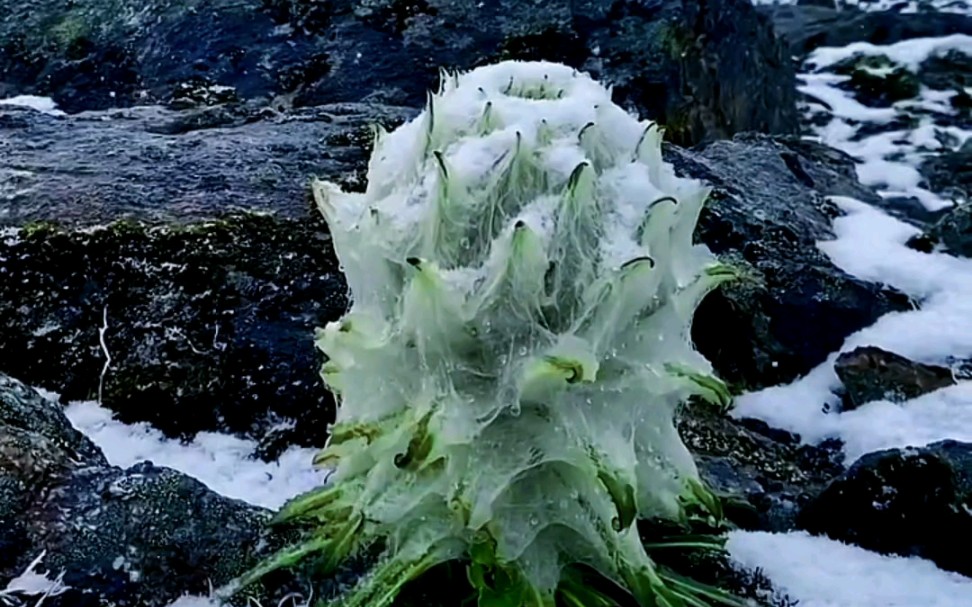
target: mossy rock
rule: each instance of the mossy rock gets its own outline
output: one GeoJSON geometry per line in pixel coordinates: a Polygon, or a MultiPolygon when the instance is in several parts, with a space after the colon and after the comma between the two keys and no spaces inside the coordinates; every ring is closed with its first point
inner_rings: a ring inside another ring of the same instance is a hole
{"type": "MultiPolygon", "coordinates": [[[[346,290],[321,222],[314,217],[299,220],[256,214],[243,214],[180,226],[153,226],[133,221],[120,221],[99,228],[74,230],[43,221],[10,231],[0,243],[0,270],[6,278],[0,286],[0,349],[2,370],[32,383],[61,393],[65,399],[100,399],[126,422],[147,421],[170,435],[190,436],[202,430],[223,430],[257,439],[270,451],[280,447],[270,429],[281,421],[304,420],[307,428],[324,428],[332,415],[332,401],[316,374],[321,361],[313,346],[313,330],[344,312],[346,290]]],[[[289,436],[287,440],[309,445],[321,445],[324,436],[289,436]]]]}
{"type": "Polygon", "coordinates": [[[917,75],[909,70],[896,64],[884,55],[874,56],[854,56],[835,65],[832,70],[838,74],[849,76],[849,80],[840,84],[840,88],[853,92],[857,100],[866,105],[873,107],[888,107],[897,102],[915,98],[920,94],[921,83],[917,75]]]}

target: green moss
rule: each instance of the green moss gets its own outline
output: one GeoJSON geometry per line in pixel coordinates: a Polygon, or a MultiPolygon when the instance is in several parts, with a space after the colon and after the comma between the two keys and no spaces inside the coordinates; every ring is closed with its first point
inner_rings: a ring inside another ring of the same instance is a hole
{"type": "Polygon", "coordinates": [[[917,97],[920,92],[921,84],[916,74],[892,61],[886,55],[854,56],[833,66],[833,72],[851,77],[842,87],[853,91],[858,100],[868,105],[877,106],[888,106],[896,102],[917,97]]]}
{"type": "Polygon", "coordinates": [[[48,238],[57,234],[63,234],[63,230],[57,222],[49,221],[35,221],[24,224],[20,229],[20,236],[25,239],[30,239],[35,240],[48,238]]]}

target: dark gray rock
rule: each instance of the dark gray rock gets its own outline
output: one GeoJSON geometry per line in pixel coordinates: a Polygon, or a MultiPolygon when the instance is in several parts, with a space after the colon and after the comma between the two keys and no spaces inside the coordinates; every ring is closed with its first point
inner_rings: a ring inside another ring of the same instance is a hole
{"type": "Polygon", "coordinates": [[[951,368],[917,363],[897,354],[872,346],[856,348],[852,351],[843,353],[836,360],[834,368],[846,391],[843,403],[843,410],[851,410],[869,402],[880,400],[888,400],[894,402],[902,402],[956,383],[951,368]]]}
{"type": "Polygon", "coordinates": [[[89,440],[72,428],[58,407],[29,387],[0,374],[0,576],[15,569],[24,559],[29,540],[27,513],[37,500],[79,466],[89,465],[108,466],[103,455],[89,440]]]}
{"type": "Polygon", "coordinates": [[[931,156],[918,168],[930,189],[944,195],[950,195],[959,200],[972,200],[972,139],[964,144],[960,149],[931,156]]]}
{"type": "Polygon", "coordinates": [[[288,536],[272,534],[267,526],[270,512],[217,495],[197,481],[175,471],[143,463],[124,470],[109,466],[98,448],[72,428],[57,403],[5,375],[0,375],[0,586],[23,571],[43,551],[44,557],[36,571],[52,579],[63,573],[63,583],[74,589],[44,603],[69,607],[79,605],[164,606],[185,592],[207,594],[210,582],[218,588],[279,546],[288,536]]]}
{"type": "Polygon", "coordinates": [[[333,417],[333,401],[319,379],[320,358],[313,345],[314,330],[344,313],[346,288],[329,245],[322,219],[291,220],[265,215],[242,215],[180,227],[117,222],[101,228],[73,230],[42,224],[31,225],[0,243],[0,327],[0,368],[74,399],[98,398],[125,422],[146,421],[172,436],[191,436],[202,430],[222,430],[258,439],[265,453],[274,453],[288,443],[323,444],[324,430],[333,417]],[[283,422],[297,423],[299,430],[281,436],[272,431],[283,422]],[[105,350],[112,357],[106,366],[105,350]]]}
{"type": "Polygon", "coordinates": [[[824,361],[850,334],[870,324],[886,312],[907,308],[907,298],[855,279],[835,267],[816,246],[817,241],[832,238],[830,223],[834,210],[825,202],[825,195],[844,195],[880,205],[880,198],[857,182],[852,159],[834,149],[793,138],[777,139],[753,135],[744,135],[690,152],[669,147],[667,157],[681,174],[705,180],[715,187],[701,217],[696,237],[725,259],[740,266],[749,278],[726,286],[712,294],[699,306],[693,325],[693,338],[700,351],[712,360],[719,374],[739,391],[789,382],[824,361]]]}
{"type": "Polygon", "coordinates": [[[679,433],[695,457],[702,478],[723,500],[725,514],[731,522],[741,528],[753,530],[786,531],[795,528],[798,512],[816,497],[831,480],[843,472],[842,455],[838,446],[829,443],[818,446],[800,445],[798,439],[766,434],[747,428],[745,424],[702,407],[689,408],[679,422],[679,433]]]}
{"type": "Polygon", "coordinates": [[[799,6],[812,6],[823,7],[833,9],[837,9],[837,4],[835,0],[798,0],[796,4],[799,6]]]}
{"type": "Polygon", "coordinates": [[[0,107],[0,226],[21,226],[29,222],[51,220],[74,226],[91,225],[124,219],[183,224],[195,220],[216,218],[232,212],[270,210],[289,218],[306,216],[310,207],[309,180],[316,175],[361,188],[371,140],[370,126],[377,122],[395,127],[416,112],[407,109],[360,104],[340,104],[285,113],[253,110],[244,106],[208,108],[189,112],[176,112],[156,107],[143,107],[59,118],[24,109],[0,107]]]}
{"type": "Polygon", "coordinates": [[[934,561],[939,567],[968,575],[972,574],[972,562],[965,547],[972,538],[972,445],[951,441],[944,441],[919,449],[888,450],[866,455],[851,466],[847,472],[832,482],[822,494],[802,510],[798,520],[801,527],[815,534],[821,534],[879,552],[921,557],[934,561]]]}
{"type": "Polygon", "coordinates": [[[967,202],[948,210],[938,223],[924,233],[909,240],[908,245],[917,250],[929,253],[939,246],[948,252],[962,257],[972,257],[972,202],[967,202]]]}
{"type": "Polygon", "coordinates": [[[932,56],[921,63],[918,76],[922,84],[937,90],[952,90],[957,91],[972,86],[972,56],[955,50],[951,50],[940,56],[932,56]]]}
{"type": "Polygon", "coordinates": [[[669,126],[675,141],[693,143],[749,130],[779,133],[798,132],[794,73],[784,46],[777,41],[768,20],[758,14],[747,0],[549,0],[541,3],[528,0],[421,0],[218,0],[202,3],[101,0],[83,2],[0,0],[0,97],[26,93],[50,95],[68,112],[146,103],[209,104],[226,98],[261,99],[275,107],[372,100],[417,107],[424,103],[427,89],[437,87],[440,69],[466,69],[504,58],[548,59],[583,68],[615,85],[616,99],[669,126]]]}
{"type": "Polygon", "coordinates": [[[860,41],[883,45],[891,44],[907,39],[927,37],[937,37],[960,33],[972,35],[972,17],[964,14],[929,12],[918,15],[900,13],[892,11],[861,11],[849,6],[844,6],[838,10],[816,6],[782,5],[760,5],[757,10],[771,19],[778,35],[789,43],[791,53],[801,59],[818,47],[843,46],[860,41]]]}

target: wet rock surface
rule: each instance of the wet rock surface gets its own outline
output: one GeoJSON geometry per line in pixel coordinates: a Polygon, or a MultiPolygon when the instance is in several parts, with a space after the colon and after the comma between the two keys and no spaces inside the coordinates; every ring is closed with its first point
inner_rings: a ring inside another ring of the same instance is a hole
{"type": "Polygon", "coordinates": [[[958,201],[972,201],[972,140],[968,140],[960,149],[929,157],[921,166],[919,170],[927,181],[930,189],[958,201]]]}
{"type": "Polygon", "coordinates": [[[797,522],[806,530],[882,553],[921,557],[934,561],[939,567],[968,575],[972,574],[972,564],[964,547],[972,538],[972,445],[953,441],[944,441],[919,449],[889,450],[866,455],[851,466],[849,470],[829,485],[820,496],[801,511],[797,522]]]}
{"type": "Polygon", "coordinates": [[[637,0],[531,1],[425,0],[419,3],[394,0],[218,0],[211,2],[158,2],[148,5],[130,0],[100,0],[76,4],[48,0],[26,3],[15,0],[1,0],[0,13],[7,16],[0,26],[0,97],[27,93],[51,96],[68,112],[150,103],[211,103],[227,98],[259,101],[277,108],[370,100],[419,108],[428,89],[437,86],[440,68],[467,69],[503,58],[547,59],[580,67],[615,85],[616,100],[666,124],[678,142],[693,143],[749,130],[778,133],[797,132],[793,70],[770,25],[746,0],[637,0]]]}
{"type": "Polygon", "coordinates": [[[964,53],[955,50],[951,50],[941,55],[933,56],[922,62],[919,68],[919,78],[924,85],[936,90],[953,90],[957,91],[972,86],[972,57],[964,53]]]}
{"type": "Polygon", "coordinates": [[[925,232],[912,238],[908,243],[912,248],[925,252],[931,252],[939,246],[949,253],[959,256],[972,258],[972,203],[967,202],[961,205],[950,208],[937,223],[925,232]]]}
{"type": "Polygon", "coordinates": [[[844,470],[839,445],[829,443],[818,446],[801,445],[796,437],[758,431],[745,423],[702,408],[693,408],[679,422],[679,431],[686,444],[695,456],[702,477],[714,491],[724,499],[724,507],[727,518],[740,528],[753,530],[788,531],[795,528],[797,514],[818,495],[827,484],[844,470]]]}
{"type": "Polygon", "coordinates": [[[902,402],[954,384],[955,379],[951,368],[917,363],[897,354],[874,347],[861,347],[840,355],[835,362],[835,371],[846,389],[842,407],[844,411],[853,410],[871,401],[886,400],[893,402],[902,402]]]}
{"type": "Polygon", "coordinates": [[[338,104],[282,113],[235,104],[180,112],[153,106],[84,114],[62,118],[20,108],[0,106],[0,226],[21,226],[30,222],[55,221],[78,228],[125,219],[176,224],[216,218],[235,212],[271,210],[282,217],[306,217],[310,207],[309,182],[315,176],[337,181],[349,187],[363,188],[371,139],[370,125],[380,122],[390,129],[417,113],[411,109],[365,104],[338,104]]]}
{"type": "Polygon", "coordinates": [[[680,173],[705,180],[715,187],[700,219],[696,237],[724,259],[741,267],[747,278],[726,286],[709,296],[697,310],[692,335],[700,351],[713,362],[720,375],[741,390],[789,382],[825,360],[852,333],[868,325],[888,311],[907,308],[906,297],[856,279],[839,270],[816,246],[817,241],[833,238],[830,226],[832,208],[825,198],[829,195],[851,196],[868,202],[881,200],[857,182],[850,158],[828,147],[796,139],[744,135],[690,152],[670,148],[668,158],[680,173]]]}
{"type": "Polygon", "coordinates": [[[69,589],[44,604],[67,606],[90,605],[149,606],[166,605],[187,591],[202,594],[225,583],[269,553],[285,537],[272,535],[268,529],[269,511],[217,495],[196,480],[178,472],[144,462],[125,470],[110,466],[98,448],[71,426],[58,404],[6,375],[0,375],[0,586],[23,572],[37,556],[44,555],[35,572],[53,580],[58,577],[69,589]]]}

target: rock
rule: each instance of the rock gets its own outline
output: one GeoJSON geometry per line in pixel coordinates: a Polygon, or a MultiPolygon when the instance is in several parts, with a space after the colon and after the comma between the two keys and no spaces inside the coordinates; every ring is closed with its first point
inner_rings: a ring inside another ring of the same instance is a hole
{"type": "Polygon", "coordinates": [[[950,195],[959,200],[972,200],[972,140],[970,140],[957,150],[938,154],[928,157],[918,169],[927,182],[928,187],[933,191],[946,195],[950,195]]]}
{"type": "Polygon", "coordinates": [[[930,252],[940,245],[948,252],[955,255],[972,258],[972,202],[967,202],[958,206],[952,207],[937,224],[924,233],[915,237],[908,241],[909,246],[919,251],[930,252]]]}
{"type": "Polygon", "coordinates": [[[907,69],[899,66],[883,55],[856,56],[837,63],[831,69],[834,73],[849,76],[848,80],[839,84],[839,88],[851,91],[856,99],[865,105],[872,107],[889,107],[896,102],[914,98],[920,94],[921,83],[916,75],[907,69]]]}
{"type": "Polygon", "coordinates": [[[919,16],[891,11],[861,11],[846,5],[837,10],[816,6],[809,6],[766,4],[758,6],[757,10],[771,19],[776,33],[788,43],[792,54],[802,59],[815,49],[821,47],[842,47],[855,42],[868,42],[878,45],[887,45],[913,38],[940,37],[955,34],[972,34],[972,17],[965,14],[930,12],[923,13],[919,16]]]}
{"type": "Polygon", "coordinates": [[[829,485],[820,496],[801,511],[798,520],[801,527],[815,534],[824,534],[834,539],[855,544],[876,552],[921,557],[934,561],[940,568],[972,576],[972,563],[965,548],[972,539],[972,444],[944,441],[919,449],[895,449],[868,454],[852,465],[849,470],[829,485]]]}
{"type": "Polygon", "coordinates": [[[913,196],[891,196],[883,197],[880,203],[875,205],[891,216],[922,229],[929,228],[942,218],[947,213],[947,209],[930,210],[917,198],[913,196]]]}
{"type": "Polygon", "coordinates": [[[549,59],[582,68],[615,85],[616,100],[668,125],[673,140],[687,144],[746,131],[798,133],[794,72],[783,46],[775,38],[769,20],[759,15],[747,0],[620,0],[481,1],[477,0],[216,0],[188,8],[182,2],[157,2],[149,6],[133,0],[94,0],[82,4],[43,0],[26,4],[18,0],[0,0],[0,41],[0,97],[29,93],[51,96],[68,112],[150,103],[205,104],[231,99],[258,100],[282,107],[369,100],[416,107],[424,103],[427,89],[437,87],[440,68],[467,69],[503,58],[549,59]]]}
{"type": "Polygon", "coordinates": [[[5,573],[16,569],[25,556],[25,547],[28,542],[28,528],[25,513],[50,485],[70,472],[79,461],[106,466],[103,455],[92,443],[71,427],[58,407],[47,401],[37,392],[6,376],[0,374],[0,581],[5,573]]]}
{"type": "Polygon", "coordinates": [[[234,211],[272,211],[288,218],[305,217],[310,207],[309,180],[315,176],[339,181],[348,186],[363,187],[371,139],[370,126],[378,121],[391,129],[416,113],[408,109],[362,104],[340,104],[283,113],[260,112],[247,107],[210,108],[180,113],[157,107],[144,107],[60,118],[24,109],[0,106],[0,226],[21,226],[29,222],[56,221],[73,226],[89,226],[127,218],[162,223],[179,223],[216,218],[234,211]]]}
{"type": "Polygon", "coordinates": [[[73,589],[44,604],[77,605],[164,606],[185,592],[205,594],[211,582],[215,587],[224,584],[279,546],[285,536],[271,534],[267,527],[270,512],[215,494],[197,481],[175,471],[144,462],[125,470],[109,466],[98,448],[72,428],[57,403],[5,375],[0,375],[0,585],[23,572],[40,553],[45,554],[38,570],[52,580],[63,572],[63,583],[73,589]]]}
{"type": "Polygon", "coordinates": [[[744,529],[780,532],[794,529],[799,510],[816,497],[830,481],[843,471],[841,450],[829,444],[817,446],[800,445],[798,439],[785,439],[769,436],[746,428],[744,423],[719,414],[700,406],[688,408],[679,423],[679,433],[695,457],[702,478],[723,499],[726,516],[734,524],[744,529]]]}
{"type": "Polygon", "coordinates": [[[957,359],[953,358],[948,361],[950,368],[953,372],[955,379],[959,381],[972,380],[972,359],[957,359]]]}
{"type": "MultiPolygon", "coordinates": [[[[748,0],[703,0],[695,2],[660,0],[643,1],[614,2],[603,29],[593,32],[587,42],[593,54],[582,66],[614,85],[615,96],[645,116],[665,124],[669,140],[682,146],[729,137],[740,132],[794,134],[799,132],[795,103],[795,81],[784,45],[777,40],[768,21],[759,15],[748,0]],[[669,57],[677,57],[677,67],[668,67],[669,57]],[[648,47],[643,46],[646,40],[653,41],[648,47]],[[673,90],[683,91],[673,97],[673,90]]],[[[575,15],[575,26],[582,32],[587,26],[575,15]]]]}
{"type": "Polygon", "coordinates": [[[845,411],[854,409],[869,402],[883,400],[894,402],[902,402],[956,383],[950,368],[918,363],[897,354],[871,346],[857,348],[850,352],[843,353],[837,358],[834,368],[846,390],[843,406],[845,411]]]}
{"type": "Polygon", "coordinates": [[[169,435],[190,437],[202,430],[221,430],[258,439],[265,454],[273,454],[287,444],[320,445],[333,414],[333,401],[318,377],[321,359],[313,344],[315,329],[340,316],[346,307],[345,286],[320,219],[297,220],[252,214],[180,226],[155,226],[123,221],[99,228],[70,230],[45,224],[32,224],[0,242],[0,327],[0,369],[60,393],[67,399],[99,399],[125,422],[147,421],[169,435]]]}
{"type": "Polygon", "coordinates": [[[814,6],[827,8],[832,9],[836,9],[837,7],[836,0],[797,0],[796,4],[799,6],[814,6]]]}
{"type": "Polygon", "coordinates": [[[941,55],[933,55],[921,63],[918,73],[918,77],[922,84],[936,90],[947,90],[960,91],[967,87],[972,87],[972,56],[955,50],[951,50],[941,55]]]}
{"type": "Polygon", "coordinates": [[[320,215],[310,211],[308,183],[313,174],[354,184],[366,168],[370,123],[379,119],[392,125],[402,120],[404,110],[361,106],[329,106],[236,125],[171,134],[164,127],[180,121],[187,114],[149,108],[59,119],[27,111],[0,111],[0,122],[7,134],[0,174],[15,175],[0,206],[0,223],[17,226],[0,241],[0,370],[77,400],[98,398],[127,422],[148,421],[169,435],[189,437],[204,429],[228,431],[260,440],[262,454],[272,455],[289,443],[320,445],[334,405],[318,376],[321,359],[313,344],[313,331],[344,313],[346,288],[320,215]],[[105,349],[112,358],[106,368],[105,349]]]}
{"type": "Polygon", "coordinates": [[[886,312],[908,308],[907,297],[855,279],[838,269],[816,248],[816,241],[833,238],[825,195],[849,196],[880,205],[880,198],[857,182],[853,161],[846,155],[825,146],[792,138],[777,139],[743,134],[730,141],[717,142],[692,153],[669,147],[667,157],[679,173],[709,181],[715,187],[700,220],[696,237],[725,259],[740,266],[749,279],[722,287],[705,299],[696,312],[692,335],[699,350],[714,363],[717,372],[739,392],[791,381],[824,361],[829,354],[838,349],[848,335],[870,324],[886,312]]]}

